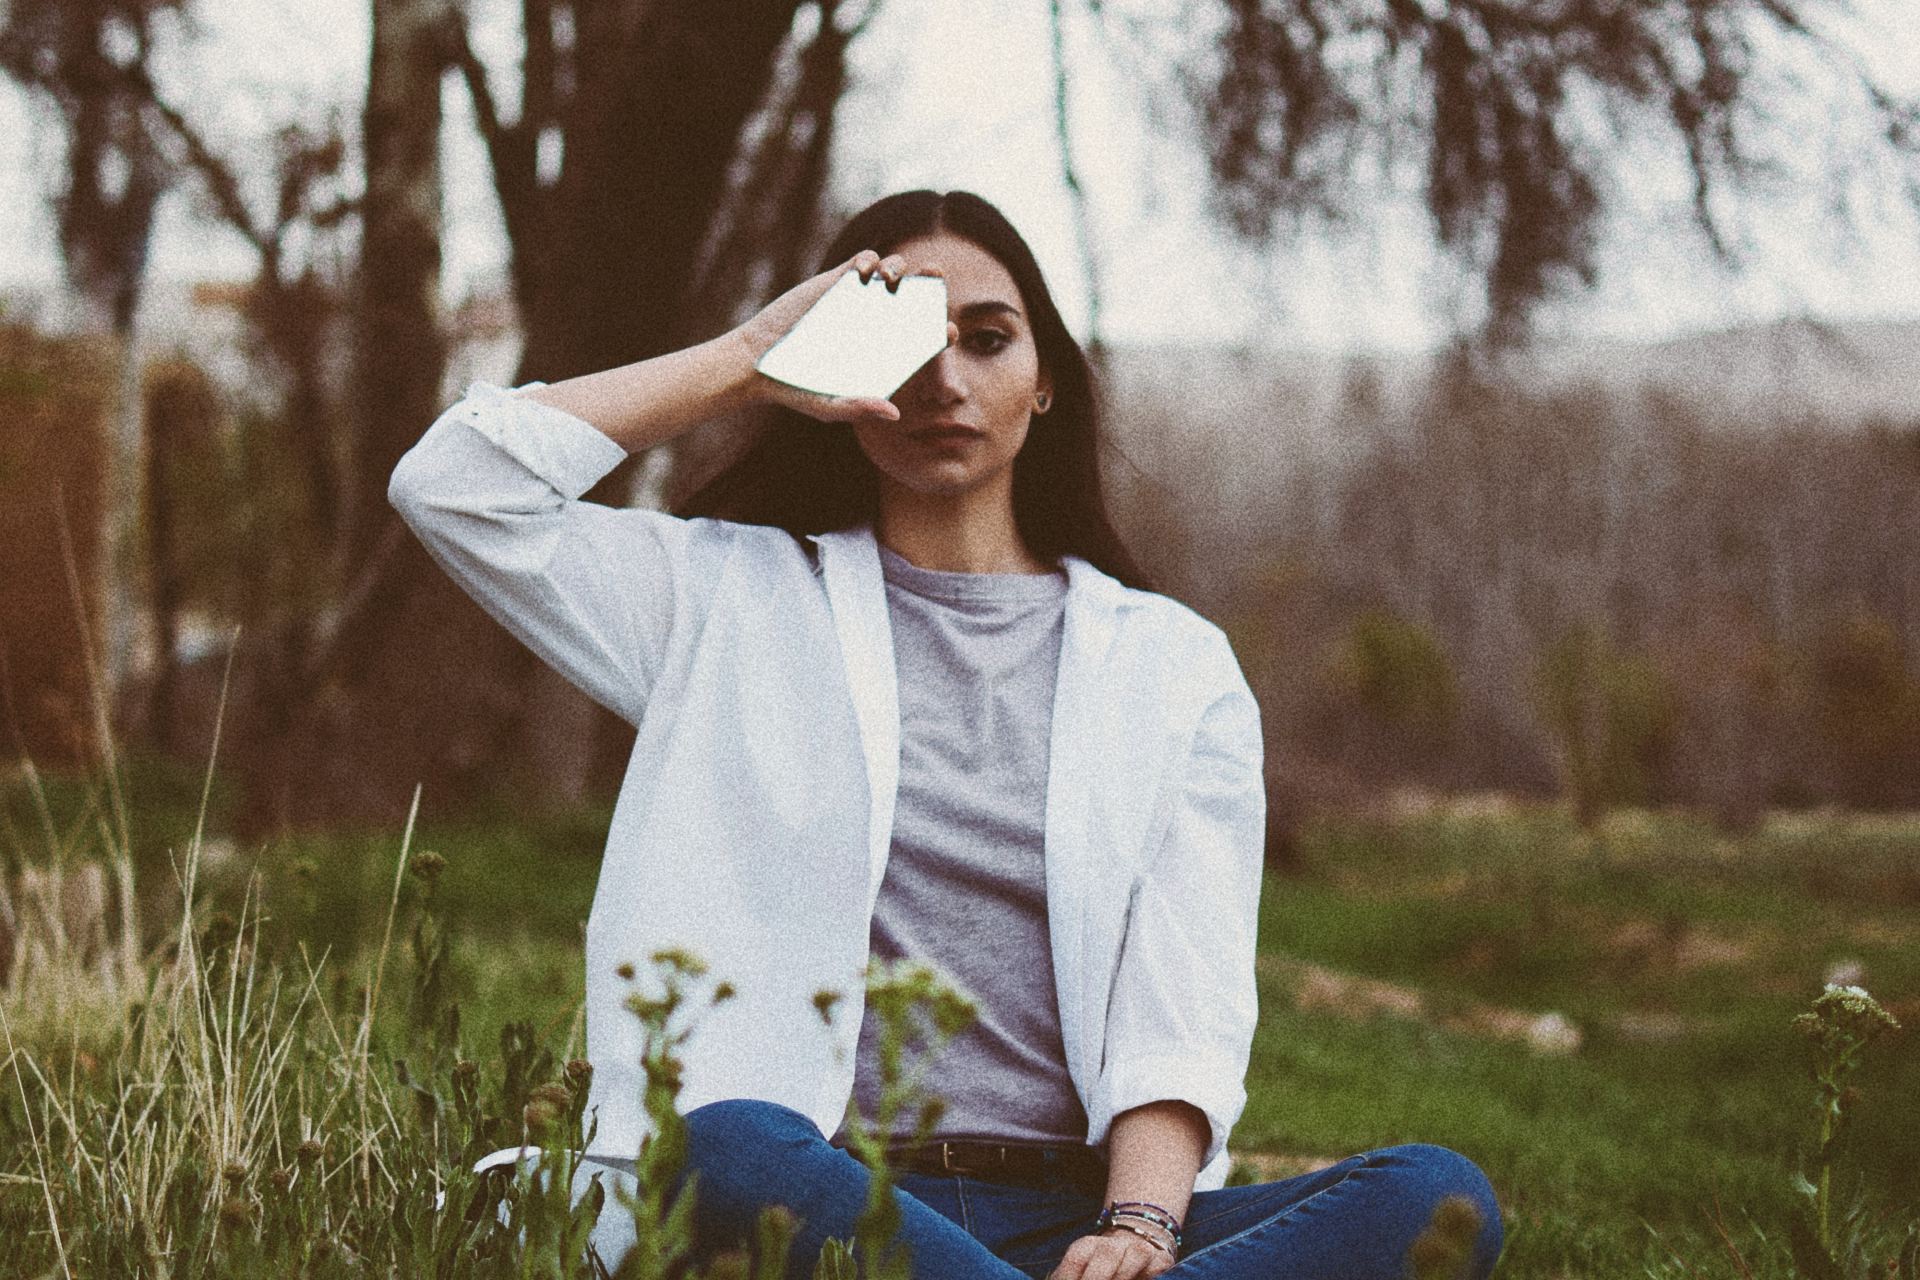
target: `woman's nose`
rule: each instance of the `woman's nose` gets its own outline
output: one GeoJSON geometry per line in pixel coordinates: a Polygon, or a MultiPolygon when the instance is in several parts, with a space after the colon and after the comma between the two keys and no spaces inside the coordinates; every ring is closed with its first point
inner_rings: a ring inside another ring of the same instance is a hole
{"type": "Polygon", "coordinates": [[[957,347],[950,345],[930,359],[917,376],[926,391],[945,399],[965,395],[965,390],[957,347]]]}

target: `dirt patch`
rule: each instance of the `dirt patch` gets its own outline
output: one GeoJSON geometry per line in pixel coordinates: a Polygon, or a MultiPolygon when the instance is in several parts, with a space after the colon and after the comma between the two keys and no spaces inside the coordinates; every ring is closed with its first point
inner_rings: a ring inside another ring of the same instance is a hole
{"type": "Polygon", "coordinates": [[[1580,1029],[1558,1011],[1535,1013],[1479,1004],[1456,1006],[1435,1001],[1420,990],[1400,984],[1358,976],[1277,956],[1261,956],[1259,972],[1278,981],[1289,990],[1296,1008],[1361,1020],[1382,1015],[1419,1021],[1482,1038],[1522,1043],[1537,1053],[1557,1055],[1576,1052],[1584,1041],[1580,1029]]]}
{"type": "Polygon", "coordinates": [[[1256,1182],[1267,1182],[1283,1180],[1330,1167],[1339,1162],[1333,1158],[1285,1153],[1254,1151],[1233,1151],[1232,1160],[1247,1167],[1254,1175],[1256,1182]]]}
{"type": "MultiPolygon", "coordinates": [[[[1662,1010],[1625,1010],[1607,1015],[1599,1024],[1582,1027],[1558,1011],[1538,1012],[1460,1001],[1405,985],[1346,973],[1280,956],[1261,956],[1258,973],[1276,982],[1290,998],[1294,1008],[1357,1021],[1383,1016],[1410,1020],[1481,1039],[1520,1044],[1543,1056],[1577,1053],[1587,1041],[1587,1031],[1602,1031],[1627,1042],[1651,1045],[1667,1044],[1710,1029],[1702,1020],[1662,1010]]],[[[1920,1010],[1920,1000],[1908,1003],[1920,1010]]],[[[1792,989],[1802,991],[1804,982],[1792,989]]]]}
{"type": "Polygon", "coordinates": [[[1850,811],[1831,806],[1825,806],[1811,810],[1769,812],[1762,828],[1770,836],[1796,838],[1877,836],[1892,838],[1910,838],[1920,831],[1920,811],[1866,812],[1850,811]]]}
{"type": "Polygon", "coordinates": [[[1448,901],[1464,898],[1480,890],[1482,881],[1464,870],[1455,870],[1439,876],[1406,883],[1402,891],[1404,896],[1429,900],[1448,901]]]}
{"type": "Polygon", "coordinates": [[[1672,972],[1690,972],[1705,968],[1738,966],[1754,958],[1757,943],[1752,939],[1735,937],[1682,921],[1664,921],[1642,918],[1624,921],[1602,940],[1602,947],[1616,963],[1630,969],[1662,969],[1672,972]]]}
{"type": "Polygon", "coordinates": [[[1920,944],[1920,925],[1881,919],[1867,919],[1853,924],[1847,931],[1850,938],[1860,945],[1898,947],[1920,944]]]}
{"type": "Polygon", "coordinates": [[[1527,809],[1527,804],[1511,794],[1499,791],[1453,793],[1417,786],[1409,785],[1386,789],[1377,799],[1374,812],[1378,818],[1390,821],[1411,821],[1434,818],[1456,821],[1492,821],[1506,819],[1527,809]]]}
{"type": "Polygon", "coordinates": [[[1693,1024],[1680,1015],[1668,1012],[1627,1010],[1615,1015],[1609,1021],[1609,1026],[1622,1040],[1645,1044],[1669,1043],[1683,1038],[1694,1029],[1693,1024]]]}
{"type": "Polygon", "coordinates": [[[1426,1014],[1425,1000],[1421,993],[1393,983],[1342,974],[1313,965],[1301,965],[1290,969],[1290,975],[1295,979],[1294,1000],[1297,1008],[1312,1011],[1326,1011],[1344,1015],[1360,1016],[1383,1013],[1404,1017],[1422,1017],[1426,1014]]]}

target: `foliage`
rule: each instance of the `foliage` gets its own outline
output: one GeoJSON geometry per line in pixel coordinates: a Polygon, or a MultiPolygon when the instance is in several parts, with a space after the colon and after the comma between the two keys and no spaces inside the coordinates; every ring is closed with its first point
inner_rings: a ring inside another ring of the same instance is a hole
{"type": "MultiPolygon", "coordinates": [[[[1261,1026],[1250,1063],[1248,1109],[1234,1133],[1234,1150],[1269,1177],[1396,1142],[1434,1142],[1468,1154],[1489,1173],[1508,1232],[1502,1277],[1635,1276],[1684,1256],[1673,1277],[1738,1273],[1713,1264],[1724,1248],[1703,1206],[1717,1196],[1757,1278],[1785,1280],[1795,1275],[1783,1228],[1801,1201],[1785,1172],[1805,1130],[1806,1073],[1796,1040],[1781,1031],[1825,972],[1856,969],[1904,1024],[1919,1005],[1920,823],[1912,816],[1774,813],[1749,835],[1728,839],[1697,812],[1622,809],[1583,829],[1562,806],[1486,795],[1444,798],[1385,822],[1321,816],[1302,831],[1302,870],[1268,885],[1262,901],[1261,1026]],[[1583,1034],[1579,1050],[1558,1057],[1461,1028],[1452,1014],[1474,1005],[1561,1015],[1583,1034]],[[1432,1018],[1298,1001],[1293,970],[1301,962],[1424,997],[1432,1018]],[[1749,1214],[1769,1243],[1750,1247],[1739,1234],[1749,1214]],[[1554,905],[1551,928],[1535,928],[1537,899],[1554,905]]],[[[1920,1090],[1920,1043],[1904,1035],[1883,1039],[1864,1057],[1854,1084],[1867,1100],[1836,1179],[1836,1213],[1858,1181],[1876,1212],[1920,1202],[1920,1112],[1899,1103],[1920,1090]]]]}
{"type": "Polygon", "coordinates": [[[115,517],[109,459],[116,397],[114,367],[118,343],[95,336],[54,336],[25,321],[0,322],[0,604],[0,707],[7,721],[7,741],[50,762],[76,764],[85,760],[88,737],[88,684],[81,653],[88,636],[77,623],[70,600],[76,590],[91,602],[114,570],[101,535],[115,517]]]}
{"type": "Polygon", "coordinates": [[[1665,629],[1654,657],[1675,696],[1678,712],[1674,741],[1663,771],[1667,795],[1685,797],[1711,814],[1720,830],[1730,834],[1751,834],[1763,820],[1766,807],[1792,793],[1788,763],[1789,747],[1801,718],[1796,702],[1790,651],[1767,634],[1767,628],[1751,607],[1702,599],[1684,622],[1665,629]]]}
{"type": "Polygon", "coordinates": [[[1452,1280],[1459,1275],[1470,1256],[1477,1236],[1484,1224],[1480,1210],[1467,1198],[1455,1195],[1444,1197],[1436,1206],[1427,1224],[1408,1249],[1408,1268],[1417,1280],[1452,1280]]]}
{"type": "MultiPolygon", "coordinates": [[[[1234,1133],[1238,1180],[1274,1177],[1395,1141],[1434,1141],[1471,1155],[1492,1177],[1509,1231],[1501,1276],[1630,1276],[1660,1265],[1670,1249],[1692,1261],[1674,1275],[1712,1274],[1723,1247],[1701,1204],[1717,1194],[1754,1275],[1774,1280],[1795,1276],[1782,1224],[1800,1199],[1783,1176],[1808,1092],[1795,1040],[1780,1033],[1812,975],[1855,964],[1894,1015],[1911,1026],[1920,989],[1920,827],[1911,816],[1777,812],[1735,840],[1685,810],[1616,810],[1585,830],[1560,806],[1490,795],[1438,800],[1386,823],[1319,817],[1303,831],[1301,871],[1269,883],[1262,900],[1262,1020],[1249,1069],[1249,1109],[1234,1133]],[[1293,1007],[1270,974],[1274,958],[1299,959],[1427,992],[1438,1008],[1467,1001],[1563,1014],[1586,1034],[1582,1049],[1560,1058],[1428,1022],[1293,1007]],[[1551,928],[1532,927],[1536,897],[1557,905],[1551,928]]],[[[442,1127],[461,1125],[462,1090],[490,1124],[474,1155],[516,1144],[533,1087],[570,1083],[564,1071],[580,1001],[578,947],[609,812],[603,805],[561,814],[498,813],[415,825],[409,867],[444,853],[438,877],[404,873],[374,1030],[371,1088],[402,1119],[419,1098],[380,1062],[404,1057],[411,1079],[439,1097],[442,1127]],[[428,1059],[444,1032],[411,1026],[419,966],[410,921],[445,920],[444,992],[460,1006],[458,1058],[444,1075],[428,1059]]],[[[391,833],[289,834],[261,851],[234,850],[210,833],[200,843],[194,918],[202,951],[245,946],[256,974],[307,975],[306,953],[321,957],[314,995],[351,1049],[397,882],[391,833]],[[264,919],[257,930],[244,896],[257,857],[264,919]]],[[[12,1035],[65,1097],[117,1106],[107,1071],[145,978],[120,998],[97,970],[106,958],[83,947],[68,949],[59,986],[48,947],[37,986],[0,989],[12,1035]]],[[[1920,1201],[1920,1122],[1896,1101],[1920,1090],[1913,1036],[1876,1041],[1851,1082],[1866,1098],[1835,1173],[1835,1227],[1843,1235],[1855,1174],[1875,1207],[1920,1201]]],[[[0,1231],[26,1275],[59,1274],[27,1120],[46,1133],[60,1127],[26,1058],[0,1061],[0,1231]],[[36,1107],[23,1107],[15,1061],[36,1107]]],[[[135,860],[142,943],[134,973],[163,958],[177,937],[178,899],[155,892],[195,815],[184,779],[139,768],[124,781],[131,832],[151,848],[135,860]]],[[[64,779],[19,777],[0,829],[17,873],[25,840],[45,840],[37,862],[92,857],[88,843],[118,831],[111,795],[64,779]]],[[[335,1103],[322,1170],[332,1172],[356,1137],[335,1103]]],[[[318,1108],[341,1090],[337,1078],[314,1075],[288,1095],[318,1108]]],[[[336,1173],[318,1195],[336,1225],[351,1226],[336,1173]]],[[[215,777],[206,830],[218,830],[222,780],[215,777]]],[[[344,1053],[321,1025],[317,1062],[344,1053]]],[[[108,937],[119,938],[118,895],[109,895],[108,937]]]]}
{"type": "Polygon", "coordinates": [[[1384,609],[1371,609],[1354,618],[1341,646],[1330,656],[1327,675],[1331,684],[1349,697],[1362,711],[1387,725],[1420,735],[1437,735],[1451,725],[1458,711],[1459,697],[1456,678],[1446,652],[1431,629],[1384,609]]]}
{"type": "Polygon", "coordinates": [[[1902,638],[1882,616],[1858,610],[1826,621],[1808,642],[1803,662],[1810,721],[1831,754],[1834,781],[1842,799],[1855,804],[1920,804],[1920,679],[1912,674],[1902,638]]]}
{"type": "MultiPolygon", "coordinates": [[[[0,1170],[0,1229],[29,1273],[333,1277],[373,1272],[480,1280],[485,1277],[606,1278],[606,1264],[586,1247],[602,1212],[631,1213],[637,1243],[611,1274],[624,1280],[747,1276],[747,1256],[736,1252],[693,1266],[691,1221],[698,1176],[683,1177],[687,1130],[676,1110],[691,984],[706,967],[683,951],[653,955],[661,993],[628,1000],[643,1029],[646,1107],[653,1126],[638,1159],[637,1195],[621,1188],[611,1204],[598,1174],[578,1184],[593,1128],[585,1113],[592,1066],[559,1058],[527,1021],[506,1023],[486,1064],[466,1056],[450,972],[454,941],[436,901],[451,861],[435,850],[414,851],[411,819],[389,890],[381,940],[352,989],[327,977],[325,962],[272,957],[263,943],[257,874],[234,916],[198,896],[201,831],[188,846],[179,923],[165,946],[141,950],[125,848],[116,863],[127,892],[102,904],[126,925],[121,945],[98,957],[61,932],[59,913],[11,912],[25,929],[0,1004],[10,1088],[0,1106],[0,1149],[15,1153],[0,1170]],[[516,1146],[539,1156],[475,1172],[480,1156],[516,1146]],[[404,981],[389,981],[388,958],[404,962],[404,981]],[[395,953],[395,931],[409,915],[404,952],[395,953]]],[[[925,969],[875,974],[869,995],[889,1046],[883,1125],[920,1099],[918,1077],[900,1070],[907,1027],[927,1009],[943,1036],[963,1026],[970,1009],[925,969]]],[[[873,1280],[905,1277],[905,1250],[882,1251],[899,1225],[883,1146],[856,1130],[874,1167],[873,1196],[851,1242],[835,1242],[821,1255],[822,1278],[851,1277],[856,1254],[873,1280]]],[[[757,1227],[755,1280],[780,1278],[795,1223],[776,1208],[757,1227]]],[[[710,1005],[733,995],[719,982],[710,1005]]],[[[939,1107],[921,1105],[922,1129],[939,1107]]]]}
{"type": "MultiPolygon", "coordinates": [[[[1659,136],[1689,173],[1694,223],[1723,261],[1736,257],[1726,198],[1767,170],[1770,142],[1762,132],[1782,114],[1774,68],[1807,59],[1833,75],[1824,85],[1853,101],[1861,127],[1820,156],[1838,186],[1845,168],[1868,154],[1911,155],[1920,148],[1914,125],[1920,106],[1871,74],[1825,21],[1826,6],[1804,0],[1650,0],[1632,5],[1356,4],[1348,0],[1228,0],[1221,32],[1182,82],[1200,110],[1217,207],[1232,230],[1258,244],[1314,215],[1337,221],[1365,206],[1375,188],[1415,193],[1440,245],[1453,253],[1477,287],[1485,336],[1509,342],[1522,336],[1535,305],[1567,285],[1593,283],[1606,190],[1627,120],[1637,136],[1659,136]]],[[[1892,188],[1911,199],[1915,193],[1895,178],[1892,188]]]]}
{"type": "Polygon", "coordinates": [[[1591,822],[1608,805],[1643,802],[1651,797],[1653,782],[1671,738],[1676,714],[1670,692],[1658,671],[1644,658],[1618,650],[1599,627],[1585,622],[1565,628],[1542,652],[1534,672],[1533,693],[1539,719],[1557,747],[1563,782],[1583,822],[1591,822]]]}
{"type": "MultiPolygon", "coordinates": [[[[1832,1182],[1836,1152],[1860,1101],[1860,1092],[1848,1082],[1858,1069],[1864,1049],[1881,1036],[1900,1030],[1900,1024],[1862,987],[1830,984],[1791,1024],[1810,1044],[1809,1072],[1813,1079],[1817,1137],[1810,1150],[1815,1180],[1796,1173],[1793,1184],[1800,1195],[1786,1218],[1784,1233],[1788,1273],[1798,1280],[1913,1280],[1920,1275],[1920,1216],[1889,1230],[1877,1216],[1863,1182],[1836,1216],[1834,1212],[1832,1182]]],[[[1723,1251],[1739,1276],[1752,1278],[1755,1265],[1736,1243],[1722,1221],[1716,1204],[1715,1224],[1723,1251]]],[[[1755,1225],[1755,1250],[1778,1251],[1779,1244],[1755,1225]]],[[[1674,1259],[1687,1274],[1699,1274],[1676,1254],[1674,1259]]],[[[1649,1274],[1664,1275],[1671,1269],[1664,1267],[1649,1274]]]]}
{"type": "MultiPolygon", "coordinates": [[[[1907,606],[1920,470],[1846,416],[1823,421],[1817,395],[1775,396],[1757,372],[1777,349],[1886,369],[1902,346],[1898,333],[1865,327],[1837,332],[1786,326],[1699,340],[1723,355],[1730,373],[1683,395],[1644,391],[1698,354],[1692,342],[1652,349],[1646,375],[1604,365],[1551,393],[1539,385],[1551,362],[1524,364],[1495,379],[1447,370],[1302,420],[1302,431],[1341,447],[1260,459],[1217,456],[1191,480],[1245,495],[1245,525],[1269,532],[1242,556],[1194,555],[1182,574],[1233,607],[1236,646],[1270,722],[1269,753],[1285,762],[1272,784],[1325,806],[1351,805],[1353,789],[1419,783],[1544,795],[1566,786],[1530,686],[1539,648],[1582,619],[1658,669],[1675,708],[1671,744],[1645,788],[1648,799],[1714,807],[1740,833],[1768,806],[1911,807],[1920,730],[1899,735],[1901,696],[1868,703],[1869,717],[1850,723],[1811,660],[1829,616],[1882,619],[1913,674],[1920,622],[1907,606]],[[1461,698],[1452,732],[1413,762],[1376,751],[1351,703],[1329,717],[1319,654],[1340,651],[1359,617],[1375,607],[1421,622],[1454,667],[1461,698]],[[1858,743],[1841,755],[1834,733],[1858,743]]],[[[1299,395],[1292,376],[1235,366],[1252,402],[1280,408],[1299,395]]],[[[1851,659],[1869,685],[1900,675],[1884,654],[1851,659]]],[[[1166,430],[1184,426],[1176,405],[1148,401],[1166,430]]]]}
{"type": "MultiPolygon", "coordinates": [[[[870,961],[867,990],[867,1012],[879,1020],[880,1089],[874,1117],[869,1120],[850,1102],[846,1116],[848,1146],[872,1172],[866,1205],[850,1256],[837,1254],[836,1266],[844,1266],[857,1256],[862,1276],[906,1280],[911,1257],[905,1245],[894,1242],[902,1221],[887,1160],[887,1146],[902,1130],[899,1120],[903,1113],[918,1112],[904,1145],[915,1150],[928,1138],[944,1112],[944,1100],[924,1092],[924,1072],[942,1046],[974,1020],[978,1008],[922,963],[904,960],[892,963],[870,961]],[[906,1069],[906,1057],[910,1042],[920,1049],[917,1072],[906,1069]]],[[[831,1020],[832,993],[821,993],[815,1004],[824,1020],[831,1020]]]]}
{"type": "MultiPolygon", "coordinates": [[[[1831,1180],[1836,1148],[1856,1108],[1858,1093],[1847,1084],[1858,1068],[1863,1049],[1882,1034],[1899,1030],[1899,1023],[1861,987],[1828,985],[1809,1011],[1794,1018],[1794,1028],[1810,1041],[1820,1138],[1813,1152],[1817,1183],[1800,1182],[1814,1203],[1815,1232],[1795,1232],[1795,1252],[1805,1257],[1820,1256],[1828,1266],[1850,1276],[1864,1274],[1859,1213],[1850,1214],[1846,1247],[1838,1251],[1831,1213],[1831,1180]]],[[[1912,1280],[1912,1259],[1909,1255],[1906,1280],[1912,1280]]],[[[1920,1233],[1920,1219],[1913,1226],[1920,1233]]]]}

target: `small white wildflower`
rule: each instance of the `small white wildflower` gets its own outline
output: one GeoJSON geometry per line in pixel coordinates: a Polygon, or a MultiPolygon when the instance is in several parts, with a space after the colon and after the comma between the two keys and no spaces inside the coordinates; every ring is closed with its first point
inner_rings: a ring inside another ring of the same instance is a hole
{"type": "Polygon", "coordinates": [[[1830,964],[1824,976],[1824,981],[1827,987],[1844,987],[1858,990],[1865,977],[1864,965],[1858,959],[1844,958],[1830,964]]]}

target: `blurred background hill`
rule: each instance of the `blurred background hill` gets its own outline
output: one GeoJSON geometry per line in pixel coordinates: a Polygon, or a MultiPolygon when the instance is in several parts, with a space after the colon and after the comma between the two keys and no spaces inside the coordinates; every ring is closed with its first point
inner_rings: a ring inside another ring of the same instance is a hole
{"type": "MultiPolygon", "coordinates": [[[[1911,802],[1916,626],[1912,448],[1920,261],[1920,35],[1906,6],[1679,0],[1541,25],[1504,9],[1132,2],[966,7],[794,0],[768,6],[673,0],[337,0],[204,6],[189,0],[14,0],[0,23],[1,161],[26,199],[5,206],[11,509],[43,530],[62,508],[44,478],[70,471],[72,573],[57,538],[16,539],[15,667],[54,673],[8,686],[25,745],[78,766],[115,730],[143,751],[196,759],[210,746],[219,674],[234,657],[227,745],[248,833],[395,818],[416,781],[455,808],[504,790],[536,805],[610,796],[632,731],[534,660],[429,563],[384,501],[392,465],[471,380],[553,380],[678,348],[728,328],[805,274],[839,220],[884,191],[923,185],[981,190],[1027,231],[1110,392],[1109,472],[1119,522],[1166,589],[1227,623],[1270,712],[1278,814],[1409,784],[1553,792],[1589,819],[1614,802],[1702,803],[1738,823],[1770,804],[1911,802]],[[30,649],[95,655],[99,688],[30,649]]],[[[588,500],[667,504],[735,453],[751,423],[716,422],[614,470],[588,500]]]]}
{"type": "MultiPolygon", "coordinates": [[[[1229,626],[1269,716],[1275,862],[1285,864],[1293,825],[1318,808],[1368,808],[1397,786],[1569,796],[1584,813],[1618,803],[1699,805],[1739,828],[1773,805],[1920,806],[1920,600],[1909,555],[1920,525],[1920,322],[1800,320],[1636,343],[1616,339],[1541,343],[1492,355],[1463,350],[1362,355],[1112,342],[1101,351],[1111,409],[1116,516],[1172,590],[1229,626]]],[[[242,406],[261,392],[244,344],[243,290],[157,283],[142,343],[206,374],[215,402],[242,406]]],[[[233,594],[178,609],[171,662],[159,664],[146,628],[134,660],[142,672],[170,671],[170,749],[190,760],[210,750],[233,594]]],[[[518,337],[508,299],[470,298],[454,314],[441,399],[451,401],[472,378],[510,381],[518,337]]],[[[199,531],[203,564],[256,540],[205,472],[179,492],[176,517],[199,531]]],[[[201,446],[239,457],[249,416],[215,411],[201,446]]],[[[123,716],[154,703],[152,679],[134,678],[121,690],[123,716]]],[[[349,794],[366,761],[348,752],[332,785],[349,794]]],[[[9,306],[28,315],[58,300],[16,290],[9,306]]],[[[350,706],[335,704],[337,738],[360,732],[350,706]]],[[[576,741],[569,773],[591,767],[576,741]]]]}

